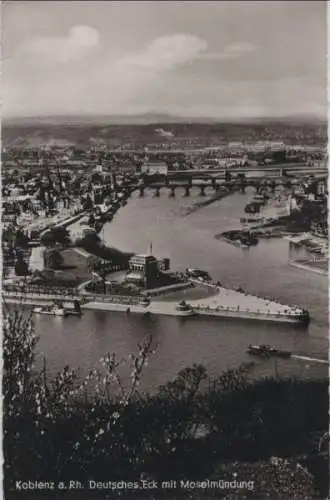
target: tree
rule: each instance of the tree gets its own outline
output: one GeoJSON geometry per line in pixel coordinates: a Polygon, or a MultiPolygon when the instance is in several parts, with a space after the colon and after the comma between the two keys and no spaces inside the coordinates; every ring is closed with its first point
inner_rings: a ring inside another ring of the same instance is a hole
{"type": "Polygon", "coordinates": [[[28,265],[22,257],[20,255],[17,260],[15,266],[15,275],[18,276],[27,276],[29,273],[29,269],[28,265]]]}
{"type": "Polygon", "coordinates": [[[50,249],[52,250],[45,251],[44,254],[44,263],[46,268],[55,269],[59,269],[62,265],[64,260],[60,252],[54,249],[50,249]]]}
{"type": "Polygon", "coordinates": [[[52,228],[52,231],[54,236],[55,242],[59,243],[65,246],[69,245],[71,241],[70,238],[70,234],[68,230],[64,227],[62,226],[59,226],[52,228]]]}
{"type": "Polygon", "coordinates": [[[92,200],[89,194],[88,194],[85,200],[83,200],[83,209],[86,210],[90,210],[92,209],[94,205],[92,200]]]}
{"type": "Polygon", "coordinates": [[[69,232],[65,227],[61,226],[57,226],[52,228],[45,233],[44,234],[41,238],[41,243],[46,246],[53,246],[57,243],[58,243],[65,246],[69,245],[71,241],[69,232]]]}
{"type": "Polygon", "coordinates": [[[50,230],[49,230],[42,235],[40,240],[41,244],[47,247],[50,246],[48,247],[54,246],[56,242],[55,239],[54,233],[50,230]]]}
{"type": "Polygon", "coordinates": [[[29,240],[28,236],[21,230],[19,230],[16,232],[15,239],[15,245],[18,247],[22,247],[24,248],[28,246],[29,240]]]}

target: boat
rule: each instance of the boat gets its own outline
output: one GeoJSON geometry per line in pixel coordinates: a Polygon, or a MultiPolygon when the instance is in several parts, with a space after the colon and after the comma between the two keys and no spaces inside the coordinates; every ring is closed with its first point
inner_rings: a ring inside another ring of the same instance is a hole
{"type": "Polygon", "coordinates": [[[140,304],[146,307],[149,306],[150,302],[150,298],[145,296],[141,299],[140,304]]]}
{"type": "Polygon", "coordinates": [[[71,316],[76,316],[81,317],[82,313],[80,305],[78,301],[74,301],[74,308],[70,309],[63,307],[61,303],[54,304],[50,306],[43,306],[45,307],[39,306],[34,308],[33,311],[34,314],[40,314],[58,316],[64,317],[71,316]]]}
{"type": "Polygon", "coordinates": [[[177,312],[178,312],[180,316],[191,316],[195,315],[195,313],[191,306],[188,304],[183,300],[177,304],[175,308],[177,312]]]}
{"type": "Polygon", "coordinates": [[[205,282],[211,281],[212,279],[208,272],[198,269],[191,268],[187,268],[186,270],[186,274],[188,278],[193,278],[197,279],[202,282],[204,281],[205,282]]]}
{"type": "Polygon", "coordinates": [[[292,354],[290,351],[282,350],[277,348],[273,346],[263,344],[259,345],[251,345],[250,343],[247,350],[248,354],[263,357],[273,357],[290,358],[292,354]]]}
{"type": "Polygon", "coordinates": [[[82,314],[81,308],[80,304],[78,300],[75,300],[74,303],[74,307],[73,309],[69,309],[65,308],[65,311],[67,315],[79,316],[79,318],[82,314]]]}
{"type": "Polygon", "coordinates": [[[50,315],[57,316],[65,317],[69,315],[66,309],[57,305],[51,305],[53,306],[40,307],[36,307],[33,309],[33,313],[36,314],[50,315]]]}

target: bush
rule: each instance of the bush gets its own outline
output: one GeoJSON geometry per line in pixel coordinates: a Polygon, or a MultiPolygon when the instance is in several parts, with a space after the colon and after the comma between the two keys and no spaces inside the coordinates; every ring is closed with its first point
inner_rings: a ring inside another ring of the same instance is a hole
{"type": "Polygon", "coordinates": [[[29,268],[27,263],[22,258],[18,258],[16,263],[15,266],[15,275],[18,276],[27,276],[29,273],[29,268]]]}
{"type": "Polygon", "coordinates": [[[58,250],[52,249],[48,250],[45,250],[44,255],[44,264],[46,268],[55,269],[59,269],[63,264],[64,260],[61,254],[58,250]]]}

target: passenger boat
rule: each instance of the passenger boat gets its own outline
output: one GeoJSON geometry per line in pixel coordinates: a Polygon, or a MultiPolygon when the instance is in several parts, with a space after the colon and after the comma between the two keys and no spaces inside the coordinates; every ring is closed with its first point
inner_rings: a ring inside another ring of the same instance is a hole
{"type": "Polygon", "coordinates": [[[33,313],[38,314],[50,315],[57,316],[65,317],[70,316],[76,316],[80,317],[82,314],[81,308],[79,302],[75,300],[74,304],[74,308],[72,309],[65,308],[60,304],[54,304],[51,306],[43,306],[45,307],[40,306],[36,307],[33,309],[33,313]]]}
{"type": "Polygon", "coordinates": [[[33,313],[38,314],[49,315],[65,317],[69,315],[66,309],[57,305],[53,305],[51,306],[45,307],[39,306],[41,307],[36,307],[33,309],[33,313]]]}
{"type": "Polygon", "coordinates": [[[292,353],[289,351],[279,349],[273,346],[265,345],[251,345],[250,343],[247,350],[248,354],[263,357],[273,357],[290,358],[292,353]]]}
{"type": "Polygon", "coordinates": [[[179,311],[179,315],[182,316],[191,316],[195,315],[195,313],[191,306],[184,301],[182,300],[177,304],[175,308],[178,313],[179,311]]]}

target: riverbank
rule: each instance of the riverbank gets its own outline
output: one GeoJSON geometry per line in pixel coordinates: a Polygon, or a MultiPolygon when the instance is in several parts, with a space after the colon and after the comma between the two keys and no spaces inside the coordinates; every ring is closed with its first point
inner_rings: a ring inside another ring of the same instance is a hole
{"type": "Polygon", "coordinates": [[[239,190],[237,189],[239,188],[228,190],[225,188],[227,190],[221,190],[212,195],[210,198],[200,201],[197,202],[193,204],[186,208],[185,213],[184,211],[183,216],[187,216],[195,212],[200,209],[209,205],[217,201],[219,201],[239,190]]]}
{"type": "Polygon", "coordinates": [[[289,266],[304,270],[310,272],[318,274],[323,276],[328,277],[329,275],[328,269],[323,269],[316,265],[312,265],[312,263],[301,262],[297,260],[289,260],[288,262],[289,266]]]}

